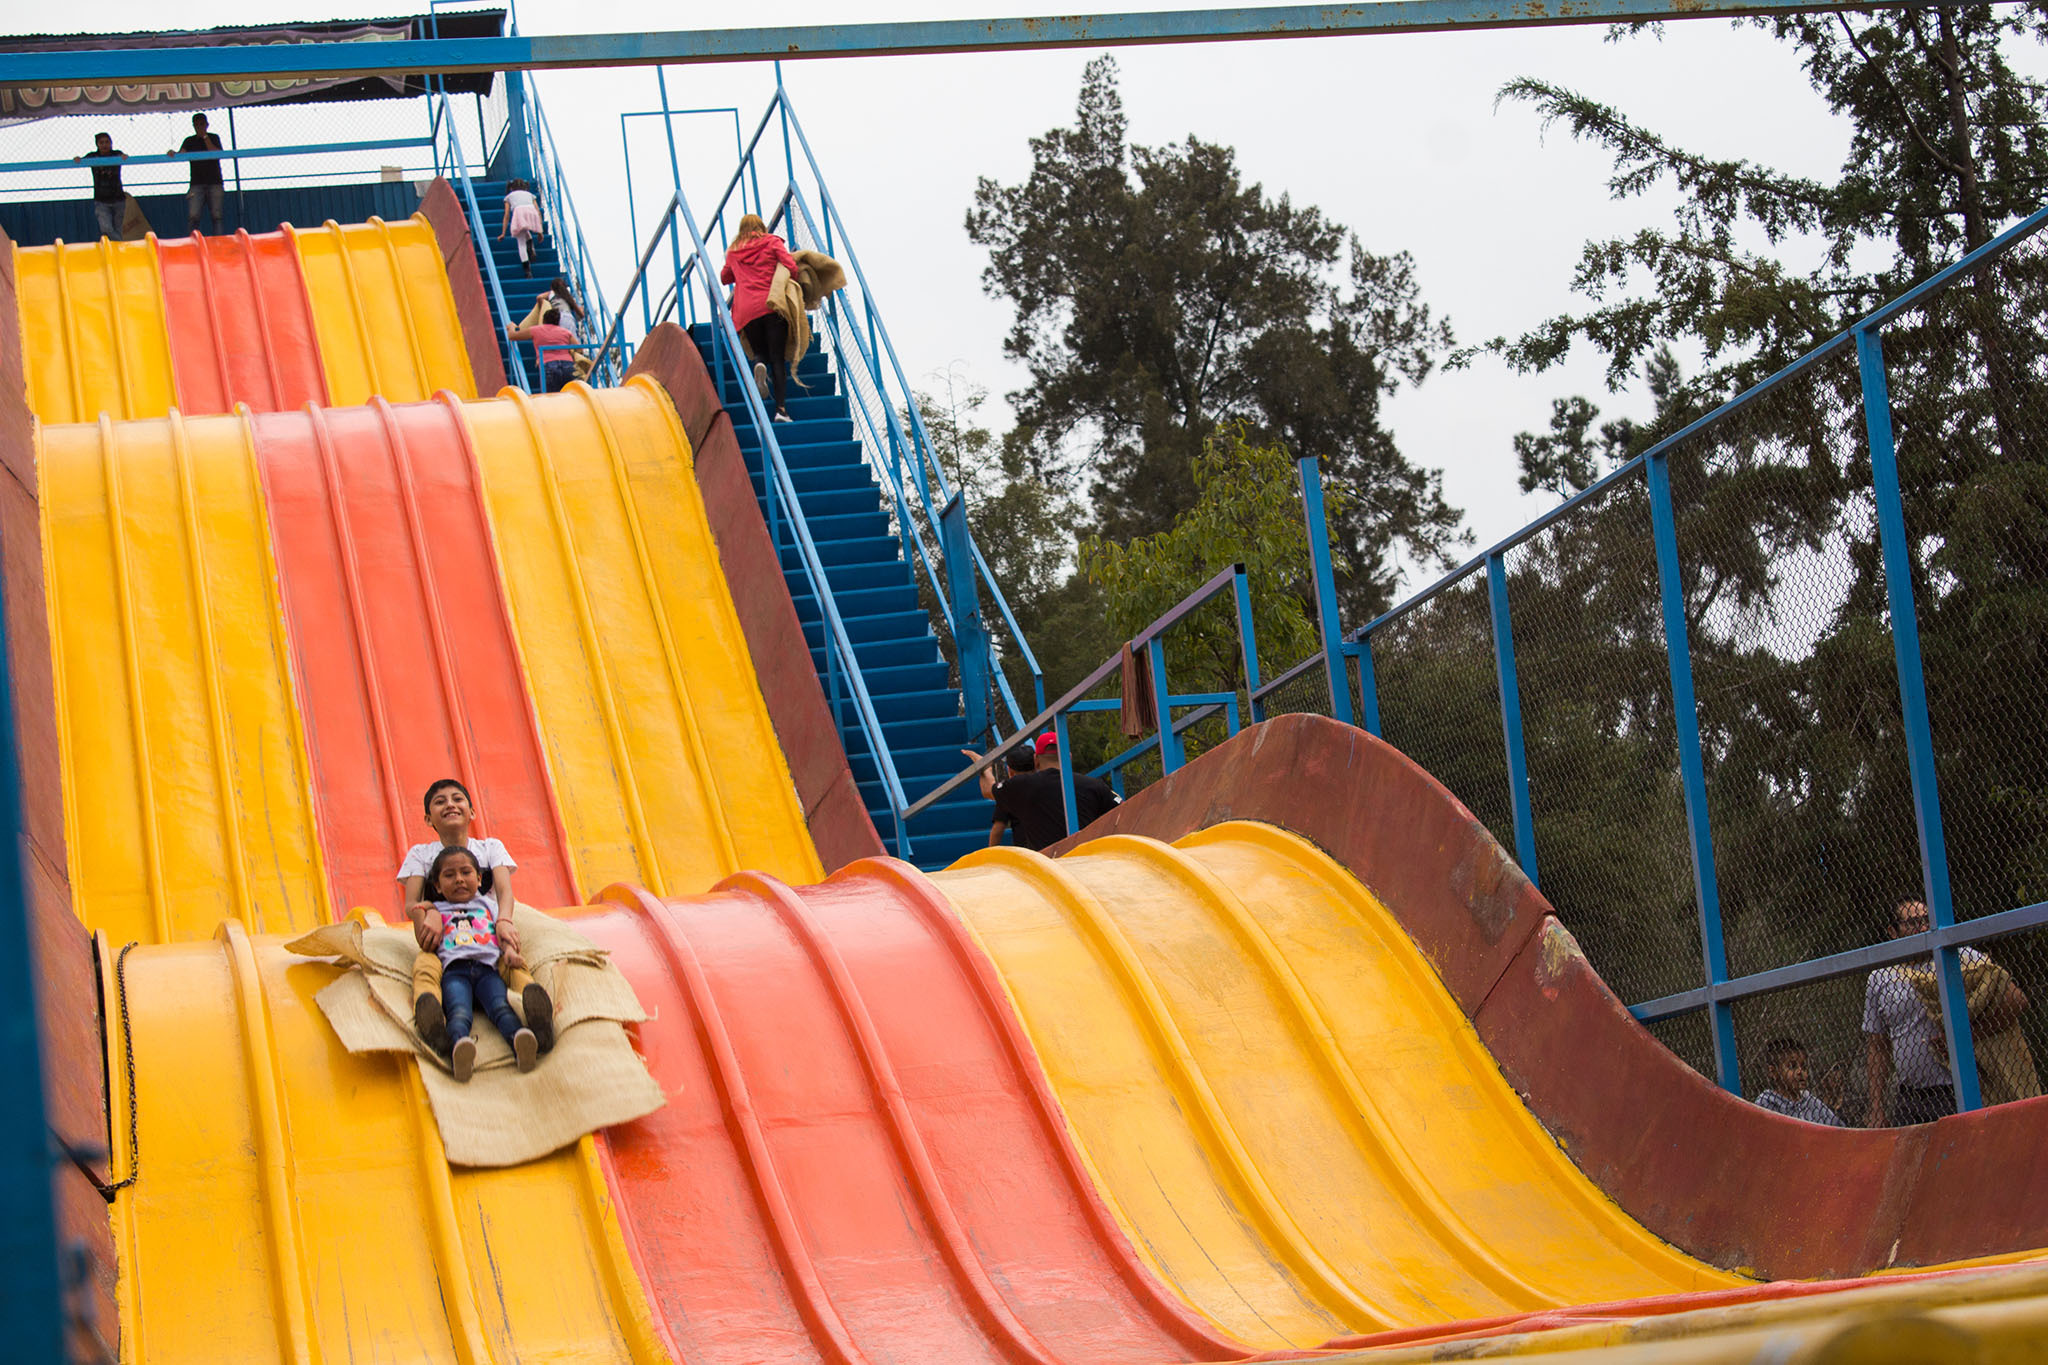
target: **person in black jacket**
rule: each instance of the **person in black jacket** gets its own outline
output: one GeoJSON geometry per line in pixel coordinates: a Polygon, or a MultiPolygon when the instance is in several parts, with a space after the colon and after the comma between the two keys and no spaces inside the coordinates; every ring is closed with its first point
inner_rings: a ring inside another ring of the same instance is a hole
{"type": "MultiPolygon", "coordinates": [[[[188,232],[197,233],[201,227],[202,210],[209,210],[215,234],[220,236],[224,230],[224,180],[221,160],[208,159],[189,162],[190,174],[187,196],[188,216],[188,232]]],[[[192,116],[193,135],[184,140],[177,149],[176,153],[192,153],[224,150],[221,139],[208,131],[208,120],[205,114],[197,113],[192,116]]]]}
{"type": "MultiPolygon", "coordinates": [[[[93,206],[101,237],[122,241],[122,224],[127,196],[122,183],[122,172],[118,161],[127,159],[125,152],[114,149],[110,133],[101,132],[95,135],[95,148],[89,155],[96,159],[107,159],[91,167],[93,186],[93,206]]],[[[74,163],[82,163],[86,157],[73,157],[74,163]]]]}
{"type": "MultiPolygon", "coordinates": [[[[1041,851],[1069,834],[1056,735],[1048,733],[1037,736],[1034,752],[1013,748],[1008,757],[1011,774],[999,782],[992,767],[981,773],[982,794],[996,805],[996,817],[991,827],[990,846],[1000,845],[1005,829],[1013,829],[1019,846],[1041,851]],[[1019,772],[1019,759],[1027,765],[1019,772]]],[[[1073,776],[1079,825],[1083,830],[1121,801],[1106,781],[1078,772],[1073,776]]],[[[977,761],[981,756],[970,749],[961,751],[977,761]]]]}

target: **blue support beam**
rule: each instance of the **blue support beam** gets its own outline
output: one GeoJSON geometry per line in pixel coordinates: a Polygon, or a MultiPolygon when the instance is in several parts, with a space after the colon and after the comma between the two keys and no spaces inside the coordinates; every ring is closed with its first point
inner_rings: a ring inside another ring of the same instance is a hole
{"type": "MultiPolygon", "coordinates": [[[[1855,332],[1872,473],[1875,509],[1893,639],[1911,788],[1923,868],[1923,891],[1933,932],[1949,929],[1955,923],[1913,592],[1910,544],[1904,519],[1881,338],[1878,328],[1868,324],[1855,332]]],[[[1935,957],[1951,1075],[1959,1108],[1966,1111],[1982,1106],[1959,949],[1950,945],[1939,948],[1935,957]]]]}
{"type": "Polygon", "coordinates": [[[989,699],[991,646],[983,620],[973,565],[972,541],[964,501],[964,491],[957,491],[940,509],[939,528],[946,566],[952,625],[968,734],[977,742],[990,728],[989,699]]]}
{"type": "Polygon", "coordinates": [[[1488,555],[1487,566],[1491,621],[1517,860],[1532,885],[1539,885],[1531,799],[1526,759],[1504,555],[1488,555]]]}
{"type": "Polygon", "coordinates": [[[1360,705],[1360,725],[1376,737],[1382,735],[1372,645],[1371,632],[1361,632],[1351,647],[1359,663],[1360,705]]]}
{"type": "Polygon", "coordinates": [[[1381,0],[1359,5],[1220,8],[1031,18],[965,19],[682,31],[403,40],[390,42],[24,52],[0,55],[0,85],[89,85],[477,72],[613,66],[639,66],[1190,43],[1502,28],[1616,24],[1904,7],[1912,0],[1859,0],[1855,3],[1814,3],[1810,0],[1518,0],[1381,0]]]}
{"type": "Polygon", "coordinates": [[[1703,955],[1707,976],[1708,1008],[1717,1080],[1727,1091],[1742,1093],[1730,1004],[1717,990],[1729,980],[1704,777],[1704,765],[1690,655],[1689,634],[1667,457],[1657,451],[1646,462],[1653,531],[1671,684],[1680,772],[1694,873],[1703,955]]]}
{"type": "Polygon", "coordinates": [[[1297,461],[1302,488],[1307,537],[1316,594],[1318,623],[1330,693],[1333,718],[1346,725],[1353,723],[1348,676],[1345,663],[1320,474],[1320,460],[1311,455],[1297,461]]]}

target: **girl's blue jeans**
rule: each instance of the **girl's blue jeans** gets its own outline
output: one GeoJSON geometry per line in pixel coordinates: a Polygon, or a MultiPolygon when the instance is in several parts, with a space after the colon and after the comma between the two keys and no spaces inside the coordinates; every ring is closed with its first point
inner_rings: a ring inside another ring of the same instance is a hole
{"type": "Polygon", "coordinates": [[[509,1042],[522,1026],[509,1004],[507,989],[494,964],[471,958],[461,958],[443,964],[442,995],[446,1022],[451,1041],[470,1035],[475,1012],[480,1008],[509,1042]]]}

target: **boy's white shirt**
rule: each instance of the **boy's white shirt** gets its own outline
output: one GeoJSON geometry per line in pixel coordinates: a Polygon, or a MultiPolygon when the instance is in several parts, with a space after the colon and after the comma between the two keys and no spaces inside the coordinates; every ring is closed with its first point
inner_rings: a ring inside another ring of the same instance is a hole
{"type": "MultiPolygon", "coordinates": [[[[472,838],[467,840],[468,848],[481,867],[487,869],[506,868],[516,870],[518,866],[501,841],[495,838],[472,838]]],[[[434,859],[445,846],[438,840],[413,845],[408,851],[396,876],[396,880],[402,882],[409,877],[426,875],[434,859]]]]}

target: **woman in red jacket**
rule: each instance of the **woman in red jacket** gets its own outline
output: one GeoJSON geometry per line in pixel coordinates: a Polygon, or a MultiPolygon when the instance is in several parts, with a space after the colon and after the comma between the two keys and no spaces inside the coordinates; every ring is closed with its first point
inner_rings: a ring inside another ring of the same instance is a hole
{"type": "Polygon", "coordinates": [[[764,222],[757,214],[743,215],[719,276],[723,283],[735,285],[731,303],[733,321],[755,354],[754,378],[764,397],[773,397],[772,421],[791,422],[786,410],[788,323],[770,304],[769,291],[777,265],[784,266],[794,280],[799,267],[780,236],[769,233],[764,222]]]}

